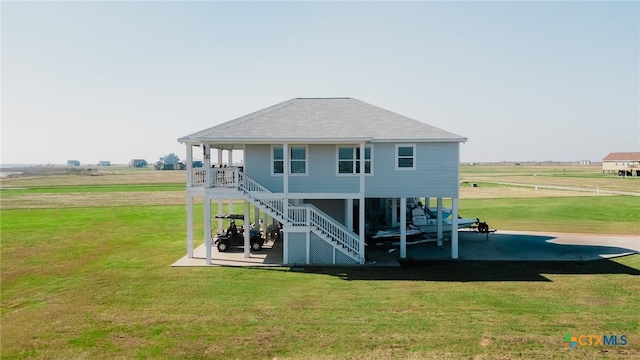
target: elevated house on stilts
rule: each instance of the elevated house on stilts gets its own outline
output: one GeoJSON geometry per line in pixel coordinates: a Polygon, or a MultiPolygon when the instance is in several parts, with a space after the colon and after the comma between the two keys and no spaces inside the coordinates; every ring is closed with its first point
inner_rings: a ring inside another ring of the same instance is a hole
{"type": "MultiPolygon", "coordinates": [[[[204,198],[204,244],[208,265],[217,250],[212,243],[211,230],[216,219],[212,213],[212,204],[216,203],[220,213],[225,201],[244,203],[244,216],[248,219],[252,211],[267,223],[277,221],[282,227],[282,265],[305,264],[365,264],[365,235],[377,226],[399,227],[400,257],[406,257],[406,226],[399,226],[407,223],[407,201],[416,198],[436,199],[438,213],[443,214],[443,198],[451,199],[451,229],[457,229],[459,186],[459,147],[466,138],[352,98],[296,98],[177,139],[186,146],[187,182],[187,256],[194,257],[194,198],[204,198]],[[193,151],[200,151],[203,155],[203,168],[193,168],[193,151]],[[242,149],[243,161],[241,168],[233,164],[233,152],[242,149]],[[223,151],[228,161],[223,164],[223,151]]],[[[458,258],[458,239],[457,230],[451,232],[451,258],[458,258]]],[[[249,231],[245,231],[244,257],[250,257],[249,231]]],[[[439,216],[437,231],[438,242],[443,240],[443,219],[439,216]]]]}

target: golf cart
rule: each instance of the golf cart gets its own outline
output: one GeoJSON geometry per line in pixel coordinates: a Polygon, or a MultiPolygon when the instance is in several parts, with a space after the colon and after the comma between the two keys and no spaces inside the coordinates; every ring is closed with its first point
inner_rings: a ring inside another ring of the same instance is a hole
{"type": "MultiPolygon", "coordinates": [[[[231,246],[238,246],[242,247],[244,244],[244,233],[246,225],[239,229],[236,225],[235,220],[244,220],[244,216],[235,214],[228,214],[224,215],[216,215],[214,218],[228,220],[230,225],[225,229],[220,229],[216,234],[212,234],[212,239],[220,252],[226,252],[231,246]]],[[[259,229],[257,229],[252,225],[250,229],[250,246],[251,250],[256,251],[261,250],[264,243],[264,239],[261,236],[259,229]]]]}

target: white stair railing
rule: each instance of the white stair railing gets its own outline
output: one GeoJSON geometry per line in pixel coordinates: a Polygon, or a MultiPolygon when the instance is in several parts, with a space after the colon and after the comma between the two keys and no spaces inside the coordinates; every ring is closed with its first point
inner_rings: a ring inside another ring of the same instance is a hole
{"type": "Polygon", "coordinates": [[[309,208],[309,223],[311,227],[319,230],[331,240],[356,256],[359,257],[360,253],[360,238],[341,224],[328,216],[319,209],[310,204],[305,206],[309,208]]]}
{"type": "Polygon", "coordinates": [[[240,172],[238,168],[232,167],[228,168],[212,168],[210,172],[210,182],[212,187],[227,188],[233,188],[237,186],[237,181],[235,177],[236,172],[240,172]]]}
{"type": "MultiPolygon", "coordinates": [[[[251,202],[276,215],[290,226],[309,226],[315,233],[320,232],[320,235],[326,237],[335,247],[355,260],[360,261],[360,240],[359,236],[355,234],[334,219],[328,216],[318,208],[310,204],[298,205],[289,205],[286,217],[285,214],[285,199],[272,197],[273,192],[238,169],[234,169],[238,172],[235,178],[235,186],[246,195],[251,202]]],[[[223,182],[224,187],[228,186],[226,182],[223,182]]],[[[233,175],[230,179],[234,179],[233,175]]]]}
{"type": "Polygon", "coordinates": [[[237,172],[237,185],[239,190],[250,196],[248,197],[255,199],[264,209],[262,210],[268,210],[285,222],[289,217],[284,214],[285,200],[281,198],[276,198],[268,196],[272,194],[272,192],[261,184],[239,170],[237,172]]]}

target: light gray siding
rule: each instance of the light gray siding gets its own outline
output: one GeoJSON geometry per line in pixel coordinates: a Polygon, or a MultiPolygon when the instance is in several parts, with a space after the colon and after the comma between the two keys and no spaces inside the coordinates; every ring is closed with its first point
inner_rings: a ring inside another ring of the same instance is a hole
{"type": "Polygon", "coordinates": [[[355,193],[359,192],[359,178],[356,176],[337,176],[336,161],[336,145],[310,145],[308,148],[308,169],[309,171],[308,176],[291,176],[289,179],[289,191],[301,193],[308,192],[331,193],[355,193]]]}
{"type": "Polygon", "coordinates": [[[395,170],[396,160],[395,150],[396,144],[392,143],[374,144],[374,176],[365,178],[365,189],[366,197],[413,197],[417,196],[448,197],[458,197],[459,143],[416,143],[416,170],[395,170]]]}
{"type": "Polygon", "coordinates": [[[282,175],[274,176],[271,175],[271,145],[246,145],[244,153],[245,173],[266,187],[275,193],[279,193],[283,192],[283,179],[282,175]]]}
{"type": "MultiPolygon", "coordinates": [[[[374,143],[373,148],[373,176],[365,176],[365,197],[417,197],[421,196],[440,197],[458,197],[459,147],[459,142],[448,143],[416,143],[415,170],[396,170],[396,143],[374,143]]],[[[359,193],[359,176],[337,176],[336,171],[336,145],[309,145],[307,154],[308,172],[307,176],[289,176],[289,193],[359,193]]],[[[245,149],[245,170],[247,174],[274,192],[283,192],[283,175],[271,175],[271,145],[247,145],[245,149]]]]}
{"type": "MultiPolygon", "coordinates": [[[[308,165],[308,174],[303,176],[297,175],[289,175],[289,193],[298,193],[311,192],[316,193],[354,193],[359,192],[359,178],[355,176],[336,176],[336,145],[309,145],[307,157],[308,165]]],[[[271,175],[271,145],[247,145],[244,152],[245,162],[245,172],[251,177],[274,192],[283,192],[283,175],[271,175]]]]}

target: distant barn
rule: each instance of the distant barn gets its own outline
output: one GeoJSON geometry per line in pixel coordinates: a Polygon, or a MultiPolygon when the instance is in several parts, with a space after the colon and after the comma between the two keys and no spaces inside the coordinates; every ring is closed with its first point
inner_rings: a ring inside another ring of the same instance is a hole
{"type": "Polygon", "coordinates": [[[67,160],[67,166],[80,166],[80,161],[76,160],[67,160]]]}
{"type": "Polygon", "coordinates": [[[609,154],[604,158],[602,163],[603,173],[614,174],[621,176],[640,176],[640,152],[615,152],[609,154]]]}
{"type": "Polygon", "coordinates": [[[143,168],[147,166],[148,166],[148,162],[144,159],[132,159],[129,163],[129,167],[139,168],[143,168]]]}
{"type": "Polygon", "coordinates": [[[111,162],[109,161],[99,161],[98,166],[111,166],[111,162]]]}

